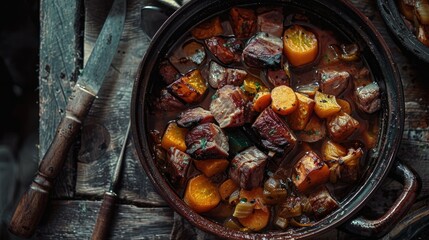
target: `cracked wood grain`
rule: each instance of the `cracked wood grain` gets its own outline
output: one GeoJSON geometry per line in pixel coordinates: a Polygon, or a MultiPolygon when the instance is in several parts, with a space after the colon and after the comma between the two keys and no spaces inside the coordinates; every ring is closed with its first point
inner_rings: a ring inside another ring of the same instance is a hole
{"type": "MultiPolygon", "coordinates": [[[[39,123],[39,160],[45,154],[55,134],[55,130],[61,119],[67,103],[67,99],[71,92],[71,87],[76,80],[79,70],[82,66],[82,44],[80,36],[81,26],[81,1],[41,1],[40,21],[41,27],[41,32],[46,34],[41,34],[40,51],[39,80],[39,114],[40,118],[39,123]]],[[[55,198],[70,198],[74,196],[75,176],[76,169],[74,157],[75,148],[72,149],[56,182],[54,190],[52,194],[55,198]]]]}

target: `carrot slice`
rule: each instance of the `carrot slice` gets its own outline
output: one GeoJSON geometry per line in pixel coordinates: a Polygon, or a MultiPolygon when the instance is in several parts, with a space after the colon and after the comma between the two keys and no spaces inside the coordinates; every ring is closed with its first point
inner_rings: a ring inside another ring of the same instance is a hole
{"type": "Polygon", "coordinates": [[[219,191],[220,195],[223,200],[227,200],[232,193],[238,189],[238,185],[231,179],[228,179],[222,183],[219,187],[219,191]]]}
{"type": "Polygon", "coordinates": [[[290,114],[295,111],[298,107],[299,103],[295,93],[292,88],[289,87],[284,85],[279,85],[281,86],[274,87],[271,92],[271,97],[272,101],[271,106],[274,112],[275,112],[281,115],[286,115],[290,114]]]}
{"type": "Polygon", "coordinates": [[[271,93],[269,92],[257,92],[253,100],[253,109],[258,112],[261,112],[267,107],[271,104],[271,93]]]}
{"type": "Polygon", "coordinates": [[[185,137],[187,132],[187,128],[181,128],[174,122],[172,122],[168,124],[167,129],[166,129],[161,141],[161,145],[165,150],[169,150],[170,147],[175,147],[180,150],[184,152],[185,152],[187,147],[186,148],[185,137]]]}
{"type": "Polygon", "coordinates": [[[306,126],[312,114],[314,108],[315,102],[313,99],[309,98],[302,94],[298,93],[296,93],[297,98],[299,102],[299,105],[298,109],[288,116],[288,123],[289,123],[292,130],[303,130],[306,126]]]}
{"type": "Polygon", "coordinates": [[[194,163],[196,168],[202,172],[208,177],[211,177],[219,173],[224,171],[228,166],[229,165],[229,161],[225,159],[208,159],[206,160],[195,160],[194,163]]]}
{"type": "Polygon", "coordinates": [[[318,52],[318,41],[314,33],[308,30],[301,26],[297,25],[293,25],[284,32],[283,42],[284,46],[284,52],[288,59],[290,63],[294,66],[298,66],[310,63],[310,62],[314,61],[317,56],[318,52]]]}
{"type": "Polygon", "coordinates": [[[188,183],[185,192],[184,199],[185,203],[189,205],[191,209],[192,209],[198,213],[201,213],[209,211],[214,208],[218,205],[221,199],[218,189],[210,180],[210,179],[202,174],[191,179],[188,183]]]}
{"type": "Polygon", "coordinates": [[[315,103],[314,110],[317,115],[321,118],[327,118],[332,115],[339,112],[341,110],[341,106],[337,103],[336,98],[334,95],[327,94],[317,91],[314,97],[315,103]]]}
{"type": "Polygon", "coordinates": [[[350,115],[351,115],[352,111],[350,103],[346,100],[340,99],[336,99],[337,102],[340,107],[341,105],[341,110],[345,112],[350,115]]]}
{"type": "Polygon", "coordinates": [[[261,187],[256,187],[250,190],[241,189],[240,192],[239,196],[240,200],[244,200],[248,202],[255,202],[255,204],[254,208],[257,209],[262,209],[266,208],[263,201],[264,196],[263,195],[263,188],[261,187]]]}
{"type": "Polygon", "coordinates": [[[265,211],[261,209],[255,209],[253,213],[246,217],[242,218],[238,218],[239,222],[245,227],[253,231],[259,231],[266,227],[269,221],[270,217],[270,213],[269,211],[265,211]]]}

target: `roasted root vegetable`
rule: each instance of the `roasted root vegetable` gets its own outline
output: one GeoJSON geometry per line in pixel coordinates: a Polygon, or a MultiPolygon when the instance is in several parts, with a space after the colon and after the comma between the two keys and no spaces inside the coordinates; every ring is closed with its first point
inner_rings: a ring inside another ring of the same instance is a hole
{"type": "Polygon", "coordinates": [[[341,110],[341,106],[337,103],[336,98],[334,95],[327,94],[317,91],[314,97],[315,103],[314,112],[321,118],[326,118],[340,111],[341,110]]]}
{"type": "Polygon", "coordinates": [[[335,162],[341,157],[345,156],[347,153],[347,149],[339,144],[331,140],[325,140],[323,144],[322,145],[321,151],[323,160],[330,166],[335,162]]]}
{"type": "Polygon", "coordinates": [[[261,80],[251,75],[247,75],[247,76],[244,80],[243,84],[241,88],[243,89],[245,93],[251,96],[254,96],[256,93],[261,92],[268,92],[269,90],[264,84],[261,80]]]}
{"type": "Polygon", "coordinates": [[[237,190],[238,190],[238,185],[231,179],[226,179],[219,187],[219,192],[222,200],[228,200],[231,194],[237,190]]]}
{"type": "Polygon", "coordinates": [[[185,128],[181,128],[175,123],[177,122],[172,122],[170,123],[169,123],[166,130],[165,131],[161,141],[161,145],[165,150],[169,150],[172,146],[184,152],[186,149],[185,137],[187,133],[188,130],[185,128]]]}
{"type": "Polygon", "coordinates": [[[217,206],[221,200],[221,198],[217,186],[211,182],[209,178],[201,174],[189,180],[185,191],[184,200],[187,205],[197,213],[201,213],[209,211],[217,206]]]}
{"type": "Polygon", "coordinates": [[[312,99],[304,95],[299,93],[295,93],[299,103],[298,104],[298,109],[293,112],[287,117],[289,125],[292,130],[303,130],[306,126],[313,112],[315,101],[312,99]]]}
{"type": "Polygon", "coordinates": [[[351,113],[352,115],[352,109],[350,103],[346,100],[341,99],[337,98],[336,100],[338,104],[339,106],[340,104],[341,110],[350,115],[351,113]]]}
{"type": "Polygon", "coordinates": [[[200,100],[200,99],[205,93],[207,89],[207,85],[199,70],[193,70],[168,86],[167,89],[173,94],[187,103],[194,103],[200,100]]]}
{"type": "Polygon", "coordinates": [[[320,119],[317,115],[313,114],[304,129],[296,133],[299,140],[310,143],[319,141],[319,140],[323,139],[326,135],[326,128],[324,120],[320,119]]]}
{"type": "Polygon", "coordinates": [[[195,167],[202,172],[205,176],[210,177],[225,171],[229,164],[229,161],[225,159],[207,159],[205,160],[195,160],[194,163],[195,167]]]}
{"type": "Polygon", "coordinates": [[[307,64],[313,62],[316,58],[318,54],[318,41],[315,34],[311,31],[299,25],[293,25],[284,32],[283,38],[283,42],[284,46],[283,48],[284,52],[287,57],[288,61],[294,66],[299,66],[307,64]]]}
{"type": "Polygon", "coordinates": [[[221,35],[223,32],[223,28],[219,17],[215,17],[201,23],[194,28],[193,28],[191,32],[194,37],[198,39],[205,39],[216,36],[221,35]]]}
{"type": "Polygon", "coordinates": [[[268,224],[270,217],[270,213],[269,211],[265,211],[261,209],[255,209],[249,216],[242,218],[238,219],[241,224],[245,227],[252,231],[259,231],[266,227],[268,224]]]}
{"type": "Polygon", "coordinates": [[[253,110],[258,111],[256,112],[261,112],[267,107],[271,104],[271,93],[269,92],[257,92],[253,99],[253,110]]]}
{"type": "Polygon", "coordinates": [[[296,110],[298,108],[299,104],[298,98],[292,88],[289,87],[284,85],[274,87],[271,92],[271,97],[272,101],[271,106],[274,112],[275,112],[281,115],[286,115],[290,114],[296,110]]]}
{"type": "Polygon", "coordinates": [[[292,178],[293,183],[297,187],[298,191],[303,193],[309,191],[315,187],[325,183],[329,181],[329,174],[330,174],[328,166],[324,163],[316,153],[310,151],[305,153],[305,155],[301,157],[295,165],[293,169],[292,178]]]}

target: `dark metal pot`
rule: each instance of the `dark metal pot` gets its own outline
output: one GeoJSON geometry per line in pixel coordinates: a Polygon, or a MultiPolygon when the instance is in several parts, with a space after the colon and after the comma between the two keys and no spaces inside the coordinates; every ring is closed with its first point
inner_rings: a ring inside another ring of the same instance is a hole
{"type": "Polygon", "coordinates": [[[191,223],[202,230],[224,238],[239,239],[262,239],[291,238],[296,239],[313,238],[331,229],[339,226],[351,232],[362,234],[366,236],[380,236],[389,231],[399,219],[410,207],[418,193],[419,185],[416,175],[407,167],[396,161],[395,157],[402,137],[404,117],[404,97],[400,77],[388,48],[386,44],[371,22],[349,3],[344,0],[315,0],[311,1],[289,0],[232,0],[228,1],[220,0],[193,0],[174,13],[165,23],[155,35],[139,68],[138,75],[134,84],[131,116],[133,137],[139,158],[148,176],[158,191],[171,207],[191,223]],[[341,207],[311,227],[283,232],[279,231],[273,231],[262,233],[247,233],[229,229],[198,214],[189,208],[175,192],[157,168],[149,142],[148,130],[146,124],[147,102],[147,98],[151,93],[151,80],[157,69],[158,59],[162,58],[183,34],[200,21],[237,5],[243,6],[260,5],[279,5],[302,9],[307,14],[322,18],[333,26],[351,41],[358,43],[375,79],[379,84],[382,90],[381,127],[377,150],[373,152],[367,161],[367,165],[363,172],[363,176],[351,193],[340,203],[341,207]],[[378,188],[389,173],[397,176],[404,186],[404,191],[388,212],[378,220],[369,220],[355,216],[370,197],[378,188]]]}

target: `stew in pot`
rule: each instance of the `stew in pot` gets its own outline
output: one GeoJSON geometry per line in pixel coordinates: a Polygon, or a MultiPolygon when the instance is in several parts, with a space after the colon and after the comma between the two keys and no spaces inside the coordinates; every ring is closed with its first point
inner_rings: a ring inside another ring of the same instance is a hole
{"type": "Polygon", "coordinates": [[[246,231],[258,231],[306,227],[323,218],[339,207],[343,198],[350,192],[359,180],[368,152],[376,147],[379,129],[380,88],[374,80],[358,45],[317,19],[309,17],[304,13],[278,7],[261,7],[256,9],[235,7],[195,25],[193,29],[186,33],[158,64],[159,73],[151,80],[155,82],[150,91],[150,106],[147,119],[151,135],[154,157],[158,166],[170,183],[192,210],[221,223],[226,227],[246,231]]]}

